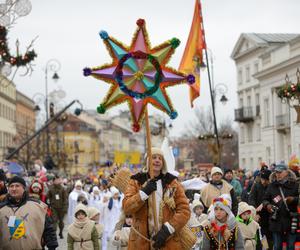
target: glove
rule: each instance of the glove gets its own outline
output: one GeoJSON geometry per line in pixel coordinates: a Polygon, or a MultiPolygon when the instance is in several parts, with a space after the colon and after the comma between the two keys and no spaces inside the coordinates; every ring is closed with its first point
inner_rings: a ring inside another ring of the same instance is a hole
{"type": "Polygon", "coordinates": [[[269,213],[273,213],[274,212],[271,204],[268,204],[266,207],[266,208],[269,213]]]}
{"type": "Polygon", "coordinates": [[[153,238],[154,242],[153,247],[156,249],[158,249],[164,246],[167,239],[171,234],[168,229],[167,226],[163,225],[162,225],[161,229],[159,231],[153,238]]]}
{"type": "Polygon", "coordinates": [[[141,190],[149,196],[153,191],[157,190],[157,188],[156,181],[153,179],[152,179],[148,181],[145,187],[144,186],[141,190]]]}
{"type": "Polygon", "coordinates": [[[286,198],[286,202],[287,204],[291,204],[294,200],[294,197],[289,196],[287,197],[286,198]]]}

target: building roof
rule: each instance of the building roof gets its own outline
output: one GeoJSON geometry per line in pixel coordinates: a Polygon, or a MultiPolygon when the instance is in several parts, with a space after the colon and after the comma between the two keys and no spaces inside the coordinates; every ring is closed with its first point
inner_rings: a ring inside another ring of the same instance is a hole
{"type": "Polygon", "coordinates": [[[231,58],[236,59],[236,58],[248,53],[254,49],[262,47],[277,46],[277,47],[296,39],[298,37],[300,37],[300,34],[290,33],[242,33],[237,41],[231,54],[231,58]],[[250,40],[256,45],[247,50],[240,53],[240,49],[242,45],[244,40],[250,40]]]}

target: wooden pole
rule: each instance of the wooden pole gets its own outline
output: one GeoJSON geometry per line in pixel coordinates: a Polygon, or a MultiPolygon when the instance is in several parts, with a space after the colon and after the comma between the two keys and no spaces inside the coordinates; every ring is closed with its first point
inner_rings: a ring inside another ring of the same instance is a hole
{"type": "MultiPolygon", "coordinates": [[[[148,110],[146,106],[145,115],[146,130],[147,148],[147,156],[148,160],[147,163],[150,169],[150,175],[151,179],[154,178],[152,163],[151,141],[151,137],[149,121],[148,110]]],[[[151,195],[152,203],[152,208],[149,209],[152,209],[153,213],[155,232],[156,234],[158,231],[157,215],[156,206],[156,200],[155,193],[154,191],[151,195]]]]}

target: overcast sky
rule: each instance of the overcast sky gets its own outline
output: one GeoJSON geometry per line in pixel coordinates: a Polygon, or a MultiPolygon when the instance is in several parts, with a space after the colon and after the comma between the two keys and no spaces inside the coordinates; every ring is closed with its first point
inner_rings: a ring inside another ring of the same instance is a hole
{"type": "MultiPolygon", "coordinates": [[[[49,91],[60,87],[67,92],[66,102],[79,98],[86,109],[95,109],[107,92],[109,85],[91,77],[85,78],[82,74],[82,69],[87,66],[93,67],[112,62],[98,33],[101,30],[106,30],[110,35],[128,45],[136,28],[136,19],[145,18],[151,44],[155,46],[169,39],[176,37],[180,39],[181,43],[168,65],[177,69],[181,59],[191,24],[194,8],[194,0],[90,0],[32,0],[32,12],[27,16],[19,19],[17,23],[10,31],[8,35],[12,55],[14,51],[14,46],[16,38],[20,39],[22,53],[34,37],[39,36],[35,42],[34,48],[38,55],[35,61],[34,71],[31,77],[23,77],[17,76],[14,80],[19,90],[31,97],[37,92],[44,92],[45,80],[45,74],[43,70],[48,60],[54,58],[58,59],[61,64],[61,69],[58,73],[62,79],[56,84],[49,80],[49,91]]],[[[215,83],[225,83],[229,90],[227,94],[229,101],[227,105],[217,104],[218,121],[230,116],[233,120],[234,109],[237,105],[236,96],[236,69],[230,55],[237,40],[241,33],[253,32],[258,33],[299,33],[300,14],[300,0],[228,0],[224,1],[216,0],[202,1],[203,13],[207,44],[213,54],[215,83]]],[[[173,123],[174,127],[173,134],[177,134],[184,130],[193,118],[194,113],[189,104],[188,87],[184,85],[171,88],[167,91],[173,101],[173,105],[180,115],[173,123]]],[[[207,77],[203,76],[201,86],[201,96],[196,102],[196,106],[206,107],[210,105],[207,77]]],[[[116,107],[110,111],[115,113],[120,109],[116,107]]]]}

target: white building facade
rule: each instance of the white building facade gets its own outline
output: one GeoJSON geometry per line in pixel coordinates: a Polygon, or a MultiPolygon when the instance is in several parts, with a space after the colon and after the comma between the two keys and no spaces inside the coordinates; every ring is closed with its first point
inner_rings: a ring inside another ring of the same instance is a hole
{"type": "Polygon", "coordinates": [[[291,154],[295,154],[300,157],[300,124],[295,123],[297,116],[295,110],[282,102],[277,96],[277,89],[285,84],[285,76],[288,74],[292,82],[297,83],[296,74],[297,68],[300,68],[300,34],[265,34],[247,33],[241,35],[235,46],[231,56],[235,62],[237,71],[237,89],[238,103],[239,107],[235,111],[235,121],[239,122],[239,164],[241,168],[252,169],[259,167],[262,160],[268,164],[283,161],[288,162],[291,154]]]}

